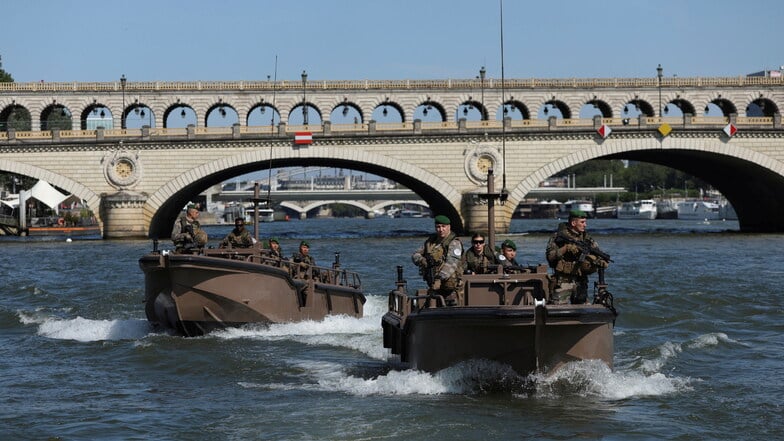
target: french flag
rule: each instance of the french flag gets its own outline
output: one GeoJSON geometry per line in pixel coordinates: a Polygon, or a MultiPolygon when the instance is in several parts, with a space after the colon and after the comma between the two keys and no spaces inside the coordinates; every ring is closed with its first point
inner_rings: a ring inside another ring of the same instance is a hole
{"type": "Polygon", "coordinates": [[[295,139],[294,137],[295,144],[312,144],[313,140],[312,136],[312,132],[295,132],[295,139]]]}

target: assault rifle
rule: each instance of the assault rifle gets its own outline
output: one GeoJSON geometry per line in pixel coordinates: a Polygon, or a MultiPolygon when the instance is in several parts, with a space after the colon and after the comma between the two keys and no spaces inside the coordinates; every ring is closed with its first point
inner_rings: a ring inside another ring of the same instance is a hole
{"type": "Polygon", "coordinates": [[[422,273],[424,279],[428,285],[428,288],[432,286],[435,280],[435,268],[437,267],[437,263],[434,258],[431,254],[428,253],[424,255],[426,262],[426,267],[422,269],[422,273]]]}
{"type": "Polygon", "coordinates": [[[597,247],[593,247],[583,241],[571,238],[561,231],[558,231],[555,243],[561,246],[565,243],[575,244],[579,248],[581,253],[579,261],[583,262],[588,255],[594,255],[608,262],[613,262],[609,254],[605,253],[597,247]]]}

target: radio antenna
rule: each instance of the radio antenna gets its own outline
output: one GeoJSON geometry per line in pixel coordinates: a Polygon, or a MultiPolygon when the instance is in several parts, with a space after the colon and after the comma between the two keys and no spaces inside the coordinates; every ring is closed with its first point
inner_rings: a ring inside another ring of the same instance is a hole
{"type": "MultiPolygon", "coordinates": [[[[503,6],[503,0],[499,0],[500,8],[500,39],[501,61],[501,85],[502,105],[502,109],[506,109],[505,86],[504,57],[503,6]]],[[[505,143],[506,127],[506,116],[502,116],[502,188],[500,196],[500,201],[502,205],[507,198],[506,171],[505,143]]]]}

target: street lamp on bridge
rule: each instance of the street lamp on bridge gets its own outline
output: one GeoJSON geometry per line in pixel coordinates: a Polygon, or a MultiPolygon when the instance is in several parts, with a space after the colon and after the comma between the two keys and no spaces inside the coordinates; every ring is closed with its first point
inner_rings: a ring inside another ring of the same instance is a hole
{"type": "Polygon", "coordinates": [[[121,128],[125,128],[124,120],[125,106],[125,89],[127,80],[124,74],[121,75],[120,81],[122,92],[122,99],[121,120],[121,128]]]}
{"type": "Polygon", "coordinates": [[[661,65],[662,64],[659,64],[656,70],[657,70],[658,85],[659,99],[659,117],[662,117],[661,94],[661,90],[663,73],[663,69],[661,65]]]}
{"type": "Polygon", "coordinates": [[[482,108],[480,109],[481,115],[481,120],[485,120],[484,94],[484,83],[486,72],[485,68],[486,67],[482,66],[479,72],[480,76],[481,90],[481,102],[482,108]]]}
{"type": "Polygon", "coordinates": [[[304,69],[301,75],[303,87],[303,99],[302,104],[303,108],[302,112],[303,114],[303,124],[308,126],[308,111],[306,97],[306,90],[307,74],[304,69]]]}

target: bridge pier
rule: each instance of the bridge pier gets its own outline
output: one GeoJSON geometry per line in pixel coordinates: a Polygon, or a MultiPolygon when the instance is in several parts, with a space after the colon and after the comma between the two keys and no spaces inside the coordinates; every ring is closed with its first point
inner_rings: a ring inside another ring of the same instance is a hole
{"type": "Polygon", "coordinates": [[[113,194],[103,194],[101,201],[101,218],[103,222],[103,234],[104,238],[147,238],[147,230],[143,215],[143,207],[147,200],[147,196],[139,194],[121,191],[113,194]]]}
{"type": "MultiPolygon", "coordinates": [[[[479,232],[486,235],[488,231],[488,209],[487,200],[480,198],[478,194],[474,193],[468,193],[463,196],[462,216],[465,236],[475,232],[479,232]]],[[[496,202],[494,213],[494,228],[496,233],[508,233],[510,226],[513,212],[517,204],[510,201],[502,205],[496,202]]]]}

